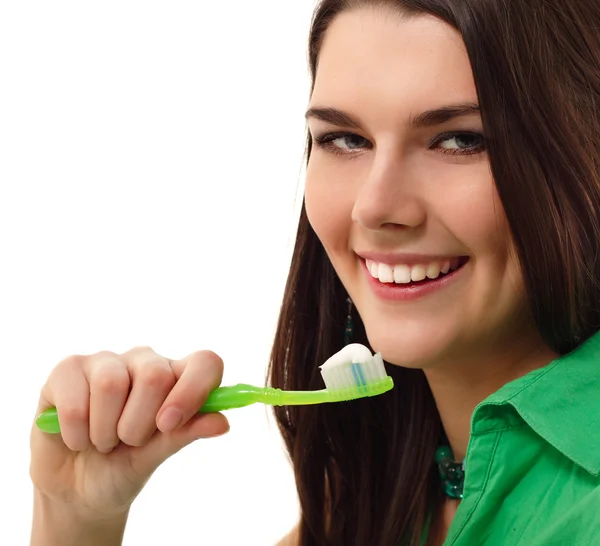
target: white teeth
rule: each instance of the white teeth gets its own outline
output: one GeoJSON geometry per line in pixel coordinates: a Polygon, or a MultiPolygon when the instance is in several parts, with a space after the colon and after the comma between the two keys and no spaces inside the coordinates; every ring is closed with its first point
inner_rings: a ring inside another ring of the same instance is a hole
{"type": "Polygon", "coordinates": [[[411,274],[411,280],[414,282],[423,281],[426,277],[426,270],[425,266],[421,265],[416,265],[412,267],[411,274]]]}
{"type": "Polygon", "coordinates": [[[388,264],[378,263],[371,260],[366,260],[366,265],[372,277],[373,277],[384,283],[389,283],[406,284],[412,282],[418,282],[427,279],[436,279],[442,274],[446,274],[451,270],[456,270],[459,266],[460,262],[460,258],[454,258],[439,262],[433,262],[427,265],[420,264],[411,266],[404,264],[393,266],[388,264]]]}
{"type": "Polygon", "coordinates": [[[441,268],[439,263],[431,263],[427,268],[426,276],[430,279],[434,279],[438,277],[439,277],[441,268]]]}
{"type": "Polygon", "coordinates": [[[394,283],[408,284],[411,280],[411,271],[409,265],[399,265],[394,267],[394,283]]]}
{"type": "Polygon", "coordinates": [[[387,283],[394,283],[394,275],[392,267],[386,264],[379,264],[378,269],[378,278],[380,282],[387,283]]]}

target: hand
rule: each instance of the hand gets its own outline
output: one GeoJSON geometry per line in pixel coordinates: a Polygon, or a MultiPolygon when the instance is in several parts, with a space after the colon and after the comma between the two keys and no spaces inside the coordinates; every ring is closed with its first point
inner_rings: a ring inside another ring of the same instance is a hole
{"type": "Polygon", "coordinates": [[[80,512],[82,517],[104,519],[124,515],[154,471],[163,461],[196,439],[222,435],[230,429],[227,420],[221,413],[197,413],[211,391],[218,387],[222,379],[223,363],[220,357],[211,351],[196,352],[181,360],[170,360],[157,354],[149,347],[137,347],[121,355],[106,351],[89,356],[76,355],[66,358],[54,368],[41,392],[37,415],[52,406],[56,406],[62,434],[53,435],[41,432],[34,423],[31,433],[31,459],[30,474],[37,493],[52,502],[80,512]]]}

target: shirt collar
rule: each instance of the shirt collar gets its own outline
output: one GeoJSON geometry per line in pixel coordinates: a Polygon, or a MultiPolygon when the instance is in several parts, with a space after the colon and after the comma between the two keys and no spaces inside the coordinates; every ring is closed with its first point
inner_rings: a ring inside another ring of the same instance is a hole
{"type": "Polygon", "coordinates": [[[573,351],[553,361],[547,365],[505,385],[478,405],[473,416],[472,431],[477,432],[477,416],[483,407],[509,405],[515,408],[519,415],[537,434],[578,465],[595,476],[600,475],[600,331],[594,334],[573,351]]]}

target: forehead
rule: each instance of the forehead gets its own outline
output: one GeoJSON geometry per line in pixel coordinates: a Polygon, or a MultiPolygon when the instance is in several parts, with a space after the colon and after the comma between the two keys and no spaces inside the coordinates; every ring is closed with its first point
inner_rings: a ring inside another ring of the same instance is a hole
{"type": "Polygon", "coordinates": [[[430,15],[419,15],[405,18],[384,9],[362,8],[340,14],[332,23],[326,32],[320,53],[312,99],[311,103],[350,102],[352,107],[367,106],[372,108],[377,104],[383,108],[424,109],[440,104],[469,101],[476,102],[477,96],[470,64],[461,36],[453,27],[430,15]]]}

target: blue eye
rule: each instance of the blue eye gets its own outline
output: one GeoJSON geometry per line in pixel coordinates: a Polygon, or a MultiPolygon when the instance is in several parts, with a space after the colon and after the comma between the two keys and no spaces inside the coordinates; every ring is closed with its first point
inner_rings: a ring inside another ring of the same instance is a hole
{"type": "Polygon", "coordinates": [[[314,137],[314,139],[319,146],[334,153],[343,154],[352,153],[354,151],[372,147],[368,140],[356,134],[345,132],[334,132],[318,137],[314,137]]]}
{"type": "Polygon", "coordinates": [[[331,143],[340,149],[351,150],[357,149],[363,147],[367,140],[357,135],[351,134],[352,135],[341,136],[337,138],[330,140],[331,143]]]}
{"type": "Polygon", "coordinates": [[[456,155],[471,155],[483,152],[485,149],[485,141],[483,135],[479,133],[469,132],[452,132],[439,135],[430,143],[430,147],[434,149],[437,147],[441,152],[456,155]]]}

